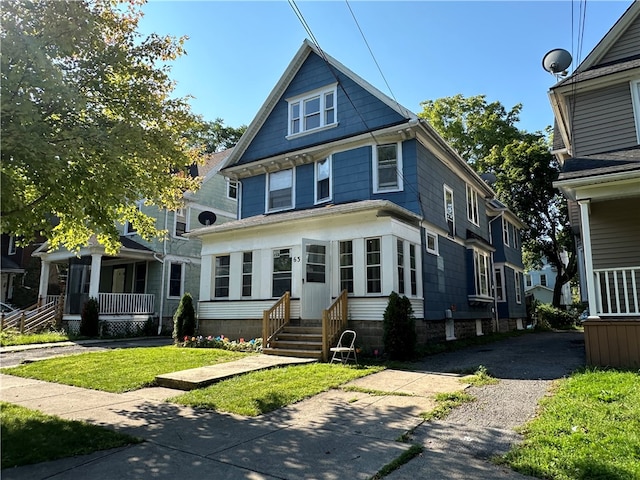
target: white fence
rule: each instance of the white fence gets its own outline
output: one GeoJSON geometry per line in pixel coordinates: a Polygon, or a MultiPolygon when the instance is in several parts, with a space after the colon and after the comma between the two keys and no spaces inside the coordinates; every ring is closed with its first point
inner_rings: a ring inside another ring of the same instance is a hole
{"type": "Polygon", "coordinates": [[[631,268],[603,269],[594,270],[597,297],[596,314],[600,316],[640,316],[640,267],[629,267],[631,268]]]}

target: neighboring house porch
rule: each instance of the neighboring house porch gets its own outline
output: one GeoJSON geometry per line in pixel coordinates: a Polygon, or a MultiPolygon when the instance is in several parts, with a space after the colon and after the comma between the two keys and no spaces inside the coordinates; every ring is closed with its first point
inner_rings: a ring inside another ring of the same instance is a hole
{"type": "Polygon", "coordinates": [[[48,286],[49,270],[57,265],[59,271],[66,271],[66,275],[61,277],[64,304],[62,321],[64,326],[71,331],[78,331],[83,307],[89,298],[96,298],[99,303],[100,320],[106,323],[107,335],[120,335],[132,333],[132,329],[142,329],[149,320],[156,316],[155,295],[146,293],[150,269],[154,268],[159,261],[150,249],[126,237],[121,237],[122,247],[116,256],[107,255],[102,247],[96,241],[81,250],[76,254],[63,249],[52,252],[46,252],[46,244],[33,255],[41,257],[41,280],[39,288],[39,298],[48,298],[48,286]]]}

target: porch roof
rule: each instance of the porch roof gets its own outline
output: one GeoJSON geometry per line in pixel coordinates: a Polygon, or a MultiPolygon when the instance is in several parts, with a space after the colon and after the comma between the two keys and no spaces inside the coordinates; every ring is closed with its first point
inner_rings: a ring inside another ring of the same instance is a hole
{"type": "MultiPolygon", "coordinates": [[[[72,257],[88,255],[95,253],[105,254],[104,247],[96,241],[91,241],[89,245],[81,248],[79,252],[71,252],[63,248],[55,251],[49,251],[49,246],[47,241],[35,251],[32,255],[54,262],[60,262],[65,261],[72,257]]],[[[121,248],[117,255],[111,258],[146,258],[153,257],[154,251],[151,249],[135,241],[129,236],[120,235],[121,248]]]]}
{"type": "Polygon", "coordinates": [[[343,204],[330,204],[320,207],[302,210],[296,210],[271,214],[264,214],[222,224],[199,228],[184,235],[188,237],[198,237],[221,232],[226,232],[254,227],[281,224],[305,219],[309,219],[377,210],[378,216],[392,216],[408,223],[418,225],[421,220],[420,216],[387,200],[366,200],[343,204]]]}

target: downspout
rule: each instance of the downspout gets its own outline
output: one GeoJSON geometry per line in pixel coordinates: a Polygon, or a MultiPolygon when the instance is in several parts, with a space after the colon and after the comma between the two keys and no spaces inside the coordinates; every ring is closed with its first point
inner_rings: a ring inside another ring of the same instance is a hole
{"type": "MultiPolygon", "coordinates": [[[[495,271],[494,252],[491,252],[491,261],[493,289],[494,293],[493,297],[494,309],[493,327],[494,333],[499,333],[499,326],[498,305],[496,292],[495,271]]],[[[488,222],[488,230],[490,241],[493,246],[493,240],[491,230],[491,225],[494,221],[503,217],[504,209],[500,214],[488,222]]],[[[506,284],[505,279],[503,274],[502,283],[506,288],[506,284]]]]}

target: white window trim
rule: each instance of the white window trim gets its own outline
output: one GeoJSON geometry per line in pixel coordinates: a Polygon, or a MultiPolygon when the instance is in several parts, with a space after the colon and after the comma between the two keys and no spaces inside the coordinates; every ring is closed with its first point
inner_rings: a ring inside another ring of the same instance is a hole
{"type": "Polygon", "coordinates": [[[337,83],[318,89],[290,98],[286,99],[288,106],[287,120],[288,122],[286,139],[292,139],[329,128],[332,128],[338,125],[337,90],[337,83]],[[303,108],[304,102],[315,97],[320,97],[320,126],[306,130],[304,128],[304,113],[303,108]],[[325,124],[325,118],[326,111],[325,104],[325,98],[328,93],[333,93],[333,123],[325,124]],[[292,106],[299,103],[299,112],[300,130],[297,132],[292,132],[292,106]]]}
{"type": "Polygon", "coordinates": [[[230,200],[237,201],[239,190],[239,182],[235,180],[231,180],[230,178],[226,178],[226,198],[230,200]],[[230,194],[230,188],[233,184],[234,185],[236,189],[236,197],[232,197],[230,194]]]}
{"type": "Polygon", "coordinates": [[[451,201],[452,201],[451,205],[452,209],[451,208],[452,225],[453,225],[451,234],[452,238],[455,237],[456,226],[455,217],[455,199],[454,192],[452,188],[445,184],[443,187],[443,191],[444,211],[445,221],[447,224],[447,228],[448,230],[449,213],[447,209],[447,193],[451,193],[451,201]]]}
{"type": "Polygon", "coordinates": [[[635,122],[636,130],[636,135],[638,144],[640,144],[640,79],[630,81],[630,85],[631,93],[633,110],[635,122]]]}
{"type": "Polygon", "coordinates": [[[383,244],[381,236],[375,236],[373,237],[368,237],[364,239],[364,288],[365,296],[378,296],[382,294],[383,288],[383,281],[384,277],[383,266],[383,244]],[[368,286],[369,280],[368,273],[369,267],[378,267],[380,272],[380,292],[368,292],[368,286]],[[367,241],[376,239],[379,241],[379,263],[375,264],[369,264],[368,260],[367,241]]]}
{"type": "Polygon", "coordinates": [[[190,215],[191,211],[190,207],[185,207],[174,211],[173,220],[172,237],[176,239],[185,240],[189,240],[185,237],[177,234],[176,228],[177,226],[177,222],[179,214],[185,218],[185,233],[189,233],[190,215]]]}
{"type": "Polygon", "coordinates": [[[466,183],[467,208],[467,212],[468,220],[475,225],[479,227],[479,207],[478,194],[476,190],[470,185],[466,183]]]}
{"type": "Polygon", "coordinates": [[[504,266],[494,267],[494,280],[493,278],[495,289],[495,294],[496,301],[500,303],[504,303],[508,300],[506,300],[505,278],[504,271],[504,266]],[[499,273],[501,278],[500,291],[501,295],[499,296],[497,292],[498,288],[497,278],[496,274],[499,273]]]}
{"type": "MultiPolygon", "coordinates": [[[[123,231],[123,235],[126,236],[132,236],[137,234],[137,230],[135,228],[134,230],[130,232],[128,231],[130,227],[133,228],[132,224],[128,221],[126,221],[124,225],[123,231]]],[[[143,203],[142,201],[137,201],[138,202],[135,202],[136,206],[139,211],[141,210],[143,203]]]]}
{"type": "Polygon", "coordinates": [[[503,242],[505,246],[510,246],[509,236],[509,228],[510,222],[503,217],[502,220],[502,230],[503,242]]]}
{"type": "Polygon", "coordinates": [[[376,144],[372,146],[373,181],[373,193],[380,193],[399,192],[404,190],[403,177],[402,142],[395,142],[397,152],[396,165],[396,170],[397,186],[390,188],[379,188],[378,183],[379,183],[378,174],[378,147],[395,144],[393,143],[379,144],[381,145],[376,144]]]}
{"type": "Polygon", "coordinates": [[[490,278],[491,280],[490,271],[491,264],[489,255],[487,252],[474,248],[473,251],[474,283],[475,287],[475,293],[474,295],[478,297],[491,298],[490,290],[490,278]],[[485,267],[485,274],[486,292],[481,292],[480,272],[478,269],[479,265],[485,267]],[[480,256],[486,260],[486,264],[480,265],[480,256]]]}
{"type": "Polygon", "coordinates": [[[14,236],[10,236],[9,239],[8,249],[7,254],[10,255],[15,255],[17,252],[17,250],[14,236]]]}
{"type": "Polygon", "coordinates": [[[293,167],[289,169],[280,170],[273,172],[269,172],[265,177],[266,184],[265,199],[265,212],[270,213],[282,211],[290,210],[295,208],[296,200],[296,169],[297,168],[293,167]],[[292,180],[291,205],[285,207],[269,209],[269,199],[270,191],[269,187],[270,181],[270,176],[274,173],[285,171],[291,170],[292,180]]]}
{"type": "Polygon", "coordinates": [[[320,204],[329,202],[332,200],[333,190],[332,185],[333,181],[332,168],[332,156],[328,156],[326,159],[328,163],[329,173],[328,179],[329,183],[329,193],[328,197],[320,199],[318,197],[318,167],[320,163],[323,159],[314,163],[314,204],[320,204]]]}
{"type": "Polygon", "coordinates": [[[167,270],[167,299],[174,299],[181,298],[184,294],[185,272],[185,264],[177,262],[169,262],[170,264],[167,270]],[[171,296],[170,292],[171,278],[171,266],[174,264],[179,265],[181,270],[180,281],[180,296],[171,296]]]}
{"type": "Polygon", "coordinates": [[[227,255],[216,255],[213,259],[213,298],[218,299],[228,299],[230,294],[231,288],[231,255],[229,254],[227,255]],[[229,280],[229,283],[227,287],[228,291],[226,296],[216,296],[216,282],[217,278],[221,278],[226,276],[229,280]],[[228,275],[223,276],[219,276],[218,273],[217,258],[229,257],[229,271],[228,275]]]}
{"type": "Polygon", "coordinates": [[[439,235],[435,232],[425,228],[425,250],[429,253],[438,256],[439,254],[439,235]],[[428,245],[429,244],[428,239],[430,236],[435,238],[434,239],[435,249],[430,249],[428,245]]]}
{"type": "Polygon", "coordinates": [[[517,304],[521,304],[522,302],[522,293],[520,283],[521,285],[521,272],[514,270],[514,277],[515,295],[515,299],[517,304]]]}

